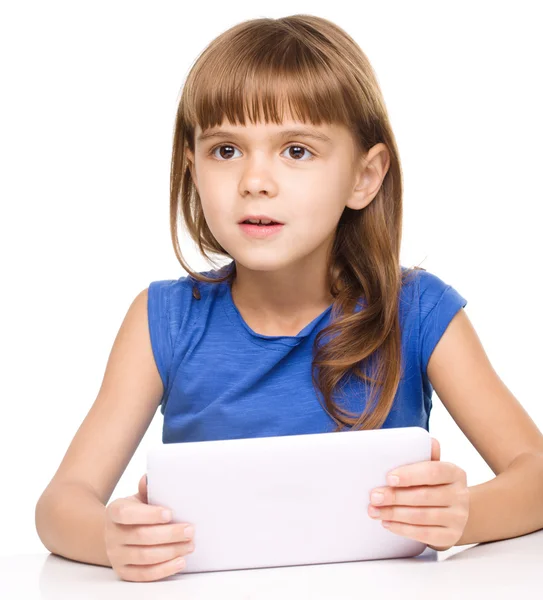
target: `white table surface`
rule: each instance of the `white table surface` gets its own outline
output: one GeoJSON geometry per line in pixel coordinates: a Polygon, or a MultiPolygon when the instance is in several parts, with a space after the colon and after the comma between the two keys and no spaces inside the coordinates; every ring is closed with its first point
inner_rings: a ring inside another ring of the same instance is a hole
{"type": "Polygon", "coordinates": [[[4,600],[111,600],[211,599],[216,600],[360,599],[385,600],[425,599],[438,600],[452,598],[503,599],[524,600],[543,598],[543,530],[528,535],[501,541],[453,548],[444,552],[436,552],[428,548],[419,557],[330,564],[185,574],[181,573],[160,581],[143,583],[122,581],[111,568],[75,562],[49,553],[24,555],[0,556],[0,599],[4,600]]]}

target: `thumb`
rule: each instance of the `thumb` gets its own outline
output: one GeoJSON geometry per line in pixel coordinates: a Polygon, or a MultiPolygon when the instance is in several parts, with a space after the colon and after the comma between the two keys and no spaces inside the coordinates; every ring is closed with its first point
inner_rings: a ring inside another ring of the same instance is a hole
{"type": "Polygon", "coordinates": [[[148,504],[147,483],[147,475],[145,474],[140,478],[138,486],[138,493],[134,496],[142,502],[148,504]]]}
{"type": "Polygon", "coordinates": [[[431,438],[432,442],[431,458],[432,462],[434,460],[440,460],[440,445],[437,439],[433,438],[431,438]]]}

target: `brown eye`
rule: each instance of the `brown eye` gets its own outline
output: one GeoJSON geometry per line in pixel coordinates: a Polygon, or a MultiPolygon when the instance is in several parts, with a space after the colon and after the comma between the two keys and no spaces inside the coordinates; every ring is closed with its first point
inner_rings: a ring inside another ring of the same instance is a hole
{"type": "Polygon", "coordinates": [[[222,158],[224,158],[228,159],[229,157],[228,155],[232,148],[234,150],[233,146],[227,145],[220,145],[222,146],[218,146],[209,153],[215,156],[215,150],[221,150],[221,154],[222,158]],[[224,155],[226,152],[227,156],[225,157],[224,155]],[[223,149],[227,149],[224,152],[223,149]]]}
{"type": "MultiPolygon", "coordinates": [[[[297,162],[301,162],[314,159],[314,154],[305,147],[301,145],[294,144],[289,146],[284,150],[294,149],[294,157],[292,152],[290,153],[290,157],[297,162]],[[311,156],[305,159],[298,158],[299,156],[305,153],[311,156]]],[[[231,145],[223,145],[225,144],[214,147],[211,151],[210,149],[209,155],[213,156],[220,161],[226,161],[230,158],[229,153],[238,149],[231,145]],[[216,150],[220,150],[220,155],[222,158],[220,160],[216,153],[216,150]]]]}
{"type": "Polygon", "coordinates": [[[290,153],[293,158],[297,158],[298,157],[292,155],[296,155],[302,154],[305,152],[309,152],[306,148],[302,146],[293,145],[286,148],[289,149],[294,149],[294,153],[290,153]]]}

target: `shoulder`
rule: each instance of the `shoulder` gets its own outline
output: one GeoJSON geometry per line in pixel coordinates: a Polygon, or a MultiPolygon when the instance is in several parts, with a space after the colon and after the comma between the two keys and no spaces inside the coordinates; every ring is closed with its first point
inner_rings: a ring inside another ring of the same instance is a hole
{"type": "MultiPolygon", "coordinates": [[[[176,365],[176,358],[178,352],[182,353],[185,347],[190,341],[191,329],[202,314],[203,307],[209,303],[200,301],[208,293],[212,285],[199,282],[190,275],[184,275],[176,279],[165,279],[152,281],[146,290],[141,293],[143,302],[146,293],[147,299],[148,328],[155,360],[166,390],[170,381],[170,372],[176,365]]],[[[211,272],[205,271],[197,273],[209,276],[211,272]]]]}
{"type": "MultiPolygon", "coordinates": [[[[149,284],[148,291],[148,306],[150,314],[155,313],[168,316],[175,321],[177,316],[178,317],[197,301],[202,299],[211,294],[217,289],[217,284],[206,282],[202,282],[187,274],[182,276],[177,279],[166,279],[153,281],[149,284]]],[[[207,271],[197,271],[198,274],[211,278],[217,277],[218,270],[209,270],[207,271]]]]}
{"type": "Polygon", "coordinates": [[[421,323],[425,321],[431,313],[438,309],[447,322],[451,316],[460,308],[466,305],[467,301],[449,281],[433,273],[426,270],[418,270],[418,285],[419,307],[421,319],[421,323]]]}
{"type": "Polygon", "coordinates": [[[468,303],[466,298],[445,278],[419,267],[406,269],[404,274],[403,305],[409,312],[410,316],[418,321],[421,340],[435,338],[432,342],[437,340],[455,314],[468,303]]]}
{"type": "Polygon", "coordinates": [[[155,301],[169,304],[175,298],[187,293],[191,286],[192,277],[186,275],[176,279],[166,279],[153,281],[149,284],[148,291],[148,296],[150,301],[155,301]]]}
{"type": "Polygon", "coordinates": [[[428,362],[435,347],[451,321],[458,312],[468,304],[466,298],[447,280],[427,271],[422,271],[419,275],[419,297],[421,362],[425,376],[428,362]]]}
{"type": "Polygon", "coordinates": [[[413,326],[418,328],[418,353],[423,376],[427,381],[427,365],[432,352],[454,316],[467,304],[467,300],[459,292],[448,280],[424,269],[416,268],[404,269],[404,296],[412,318],[413,326]]]}
{"type": "Polygon", "coordinates": [[[430,309],[436,305],[442,298],[446,294],[457,293],[450,283],[434,273],[420,267],[416,267],[412,268],[402,267],[404,279],[404,287],[413,290],[416,297],[418,297],[421,310],[430,309]]]}

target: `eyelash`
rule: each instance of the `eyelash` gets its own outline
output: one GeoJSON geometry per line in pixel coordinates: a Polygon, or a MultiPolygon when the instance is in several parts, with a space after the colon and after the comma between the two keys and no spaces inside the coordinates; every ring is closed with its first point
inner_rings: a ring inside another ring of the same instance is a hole
{"type": "MultiPolygon", "coordinates": [[[[304,159],[291,159],[295,162],[308,162],[314,159],[316,155],[306,147],[304,145],[296,143],[297,144],[292,144],[286,147],[285,150],[291,147],[297,147],[303,149],[313,156],[308,159],[302,160],[304,159]]],[[[228,147],[232,147],[238,149],[232,144],[219,144],[211,149],[208,153],[208,155],[213,157],[213,155],[216,149],[227,146],[228,147]]],[[[218,159],[218,162],[229,162],[230,159],[218,159]]]]}

